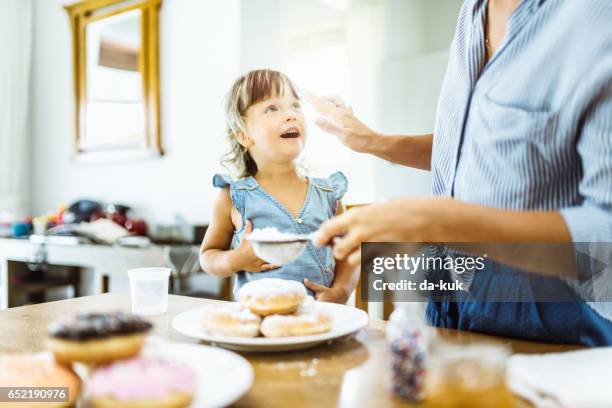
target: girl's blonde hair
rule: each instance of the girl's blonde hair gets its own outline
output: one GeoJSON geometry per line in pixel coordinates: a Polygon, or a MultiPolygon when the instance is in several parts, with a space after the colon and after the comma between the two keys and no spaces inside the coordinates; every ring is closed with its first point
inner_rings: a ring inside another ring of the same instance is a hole
{"type": "Polygon", "coordinates": [[[258,170],[255,162],[245,146],[240,144],[237,137],[238,132],[246,133],[245,119],[247,110],[253,105],[261,101],[274,96],[282,96],[285,92],[289,91],[299,100],[297,89],[290,79],[286,75],[274,70],[265,69],[251,71],[237,79],[232,86],[225,100],[226,135],[231,149],[222,157],[221,164],[239,177],[254,176],[258,170]]]}

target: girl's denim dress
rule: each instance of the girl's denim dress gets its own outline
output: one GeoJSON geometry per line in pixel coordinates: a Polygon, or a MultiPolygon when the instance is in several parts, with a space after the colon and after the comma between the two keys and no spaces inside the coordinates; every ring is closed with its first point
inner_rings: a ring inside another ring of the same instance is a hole
{"type": "MultiPolygon", "coordinates": [[[[347,190],[348,182],[343,173],[335,172],[327,178],[308,178],[308,187],[305,202],[295,219],[284,206],[261,187],[253,177],[232,180],[229,176],[216,174],[213,179],[213,186],[220,188],[229,187],[233,205],[242,217],[242,228],[234,232],[231,248],[237,247],[242,237],[246,220],[251,220],[254,229],[269,227],[274,227],[283,232],[306,234],[316,231],[322,223],[335,215],[339,201],[347,190]]],[[[277,269],[265,272],[254,272],[242,271],[235,274],[234,293],[247,282],[264,278],[279,278],[293,280],[303,283],[304,278],[328,287],[332,284],[334,277],[334,267],[335,263],[330,246],[318,248],[308,241],[306,250],[296,260],[277,269]]]]}

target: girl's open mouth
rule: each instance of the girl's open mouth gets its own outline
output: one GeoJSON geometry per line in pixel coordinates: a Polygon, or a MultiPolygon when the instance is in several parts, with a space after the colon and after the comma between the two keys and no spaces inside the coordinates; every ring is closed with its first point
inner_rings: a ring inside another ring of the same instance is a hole
{"type": "Polygon", "coordinates": [[[297,127],[293,127],[286,130],[281,134],[281,138],[289,139],[290,138],[299,138],[300,136],[300,132],[298,128],[297,127]]]}

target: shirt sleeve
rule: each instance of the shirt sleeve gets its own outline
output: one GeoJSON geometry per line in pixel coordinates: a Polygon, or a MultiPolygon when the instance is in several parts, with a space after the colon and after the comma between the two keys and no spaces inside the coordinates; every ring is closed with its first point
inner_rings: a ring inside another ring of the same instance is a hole
{"type": "Polygon", "coordinates": [[[608,83],[593,103],[587,112],[577,142],[577,150],[581,160],[583,173],[579,188],[580,194],[584,199],[581,205],[562,209],[561,214],[565,221],[574,242],[612,242],[612,83],[608,83]]]}

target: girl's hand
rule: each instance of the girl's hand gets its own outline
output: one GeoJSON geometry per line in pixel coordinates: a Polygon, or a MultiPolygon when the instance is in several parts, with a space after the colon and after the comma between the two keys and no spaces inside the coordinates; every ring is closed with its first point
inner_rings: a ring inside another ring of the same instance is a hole
{"type": "Polygon", "coordinates": [[[247,238],[252,231],[252,223],[247,219],[245,226],[245,230],[239,245],[232,253],[232,269],[236,271],[259,272],[263,272],[279,268],[279,266],[270,264],[259,258],[254,253],[251,243],[247,238]]]}
{"type": "Polygon", "coordinates": [[[307,279],[304,279],[304,285],[308,288],[315,292],[315,296],[316,300],[326,302],[345,304],[347,302],[350,295],[346,293],[346,291],[338,287],[326,287],[318,284],[307,279]]]}
{"type": "Polygon", "coordinates": [[[315,109],[321,116],[314,121],[321,129],[338,137],[342,143],[351,149],[357,152],[368,153],[368,147],[378,135],[355,117],[351,108],[346,106],[340,98],[334,97],[323,97],[315,95],[307,90],[304,95],[307,101],[312,104],[315,109]]]}
{"type": "Polygon", "coordinates": [[[401,198],[353,209],[327,221],[319,229],[315,242],[319,246],[330,244],[334,237],[344,235],[342,238],[334,239],[334,257],[340,260],[346,258],[350,266],[357,266],[361,263],[360,243],[365,242],[435,242],[440,241],[440,231],[444,226],[445,215],[452,211],[454,200],[443,198],[426,198],[421,199],[401,198]]]}

